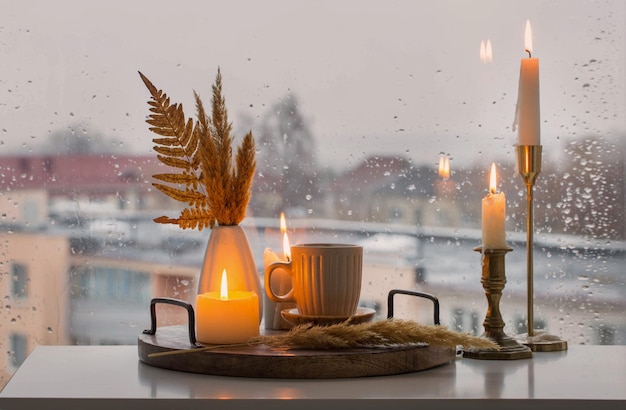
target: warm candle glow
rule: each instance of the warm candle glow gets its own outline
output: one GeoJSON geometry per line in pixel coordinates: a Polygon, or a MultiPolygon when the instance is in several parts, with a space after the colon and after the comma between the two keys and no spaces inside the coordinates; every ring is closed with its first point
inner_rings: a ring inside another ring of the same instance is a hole
{"type": "Polygon", "coordinates": [[[438,175],[442,178],[447,180],[450,176],[450,169],[449,158],[445,156],[442,155],[439,160],[438,175]]]}
{"type": "Polygon", "coordinates": [[[491,167],[489,189],[489,193],[482,199],[482,245],[483,249],[503,249],[507,247],[506,242],[506,200],[504,192],[495,193],[497,184],[495,162],[491,167]]]}
{"type": "Polygon", "coordinates": [[[532,35],[532,31],[531,27],[530,22],[531,21],[527,20],[525,30],[525,50],[530,54],[531,54],[533,50],[532,35]]]}
{"type": "Polygon", "coordinates": [[[481,62],[486,63],[491,63],[493,60],[493,56],[492,47],[490,39],[488,39],[486,43],[483,41],[481,41],[480,50],[480,58],[481,62]]]}
{"type": "Polygon", "coordinates": [[[231,285],[234,289],[229,291],[227,270],[223,269],[219,291],[212,291],[198,294],[196,298],[196,331],[198,340],[204,343],[215,344],[225,344],[240,343],[259,335],[259,296],[253,291],[240,290],[232,284],[236,282],[237,270],[231,270],[231,285]]]}
{"type": "Polygon", "coordinates": [[[283,254],[287,261],[291,260],[290,245],[288,237],[286,230],[286,220],[284,215],[285,214],[281,212],[280,219],[280,229],[283,234],[283,254]]]}
{"type": "Polygon", "coordinates": [[[495,163],[492,163],[490,177],[489,190],[492,194],[496,193],[497,181],[496,168],[495,163]]]}
{"type": "Polygon", "coordinates": [[[228,285],[227,274],[226,269],[224,269],[222,275],[221,282],[220,299],[225,300],[229,299],[228,298],[228,285]]]}

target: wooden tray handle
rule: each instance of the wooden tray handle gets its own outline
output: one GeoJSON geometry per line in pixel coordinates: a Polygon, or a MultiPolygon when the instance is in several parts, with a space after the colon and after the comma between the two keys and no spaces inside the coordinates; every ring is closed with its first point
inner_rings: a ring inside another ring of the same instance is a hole
{"type": "Polygon", "coordinates": [[[440,309],[439,302],[437,297],[431,294],[423,292],[395,289],[389,292],[388,297],[388,309],[387,318],[393,318],[394,308],[393,299],[394,301],[394,295],[398,294],[402,294],[407,295],[429,299],[433,302],[434,318],[434,325],[440,325],[440,309]]]}
{"type": "Polygon", "coordinates": [[[186,309],[188,313],[188,331],[190,344],[195,347],[201,347],[196,343],[195,326],[195,316],[193,306],[186,302],[178,299],[168,298],[153,298],[150,303],[151,329],[143,331],[143,334],[152,335],[156,334],[157,327],[156,308],[156,304],[160,303],[169,304],[182,307],[186,309]]]}

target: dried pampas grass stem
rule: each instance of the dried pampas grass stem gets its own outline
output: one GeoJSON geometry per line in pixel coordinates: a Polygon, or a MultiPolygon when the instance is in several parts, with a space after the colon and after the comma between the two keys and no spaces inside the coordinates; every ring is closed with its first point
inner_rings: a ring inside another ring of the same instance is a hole
{"type": "Polygon", "coordinates": [[[233,345],[213,345],[195,349],[177,350],[150,354],[149,357],[165,356],[177,354],[192,353],[231,347],[236,347],[258,345],[266,345],[273,348],[291,349],[322,350],[362,348],[380,348],[407,345],[425,345],[454,348],[461,346],[468,349],[499,350],[499,346],[492,340],[485,338],[457,332],[448,329],[444,326],[422,325],[415,322],[396,319],[357,324],[350,324],[349,321],[329,326],[317,326],[309,324],[303,324],[295,327],[283,334],[275,335],[262,335],[251,339],[244,343],[233,345]]]}
{"type": "Polygon", "coordinates": [[[452,331],[443,326],[422,325],[415,322],[395,319],[351,325],[347,322],[329,326],[314,326],[305,324],[295,327],[283,335],[267,336],[260,336],[249,341],[254,344],[263,344],[273,347],[308,349],[316,350],[333,349],[386,347],[398,345],[422,344],[455,348],[458,344],[468,348],[489,349],[498,350],[499,346],[490,339],[452,331]]]}

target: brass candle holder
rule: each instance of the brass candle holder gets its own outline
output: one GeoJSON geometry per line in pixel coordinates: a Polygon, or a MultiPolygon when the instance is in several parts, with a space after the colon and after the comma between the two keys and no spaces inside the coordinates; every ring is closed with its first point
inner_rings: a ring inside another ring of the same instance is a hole
{"type": "Polygon", "coordinates": [[[500,346],[500,351],[473,349],[464,350],[463,356],[467,358],[478,359],[486,359],[507,360],[531,358],[532,354],[531,348],[519,343],[513,338],[505,334],[503,329],[505,325],[500,310],[500,300],[506,283],[505,264],[505,255],[512,250],[511,248],[497,249],[484,249],[481,245],[473,250],[480,252],[482,257],[482,271],[481,282],[485,291],[488,303],[487,313],[483,323],[484,331],[483,336],[490,338],[500,346]]]}
{"type": "Polygon", "coordinates": [[[520,341],[534,351],[556,351],[567,350],[567,342],[555,336],[544,334],[546,333],[535,334],[534,325],[534,285],[533,281],[534,277],[533,246],[534,221],[533,188],[541,169],[542,149],[542,145],[517,145],[517,165],[521,176],[527,188],[527,219],[526,223],[527,243],[527,335],[521,337],[520,341]]]}

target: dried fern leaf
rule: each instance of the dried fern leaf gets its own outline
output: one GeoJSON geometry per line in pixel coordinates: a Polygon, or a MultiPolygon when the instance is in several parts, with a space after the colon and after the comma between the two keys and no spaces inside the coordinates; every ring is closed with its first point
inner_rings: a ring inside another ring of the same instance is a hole
{"type": "Polygon", "coordinates": [[[150,127],[149,130],[154,133],[160,135],[164,137],[169,137],[176,136],[177,134],[176,130],[175,130],[170,127],[150,127]]]}
{"type": "Polygon", "coordinates": [[[184,173],[174,174],[171,173],[167,174],[156,174],[151,177],[165,182],[183,185],[188,186],[192,186],[196,187],[198,183],[197,177],[193,174],[182,172],[184,173]]]}
{"type": "MultiPolygon", "coordinates": [[[[154,145],[153,150],[164,156],[183,158],[187,158],[186,152],[184,148],[180,147],[159,146],[155,146],[154,145]]],[[[188,159],[187,162],[189,162],[188,159]]]]}
{"type": "Polygon", "coordinates": [[[178,138],[172,137],[166,137],[164,138],[155,138],[151,141],[156,144],[158,145],[169,146],[174,146],[179,144],[179,142],[178,138]]]}
{"type": "Polygon", "coordinates": [[[140,77],[148,89],[150,93],[153,97],[156,96],[160,96],[161,92],[160,90],[157,90],[155,86],[149,81],[147,77],[146,77],[140,72],[138,72],[140,76],[140,77]]]}
{"type": "Polygon", "coordinates": [[[225,100],[222,94],[222,81],[221,72],[219,68],[213,88],[211,116],[208,115],[198,94],[194,92],[197,112],[197,122],[185,118],[182,104],[171,104],[169,97],[165,93],[158,89],[140,72],[140,76],[153,98],[148,101],[150,114],[146,122],[152,126],[148,129],[161,137],[153,139],[154,144],[153,148],[160,162],[184,171],[176,173],[165,173],[154,175],[155,179],[167,183],[187,187],[182,189],[158,183],[152,183],[156,188],[173,199],[186,203],[189,207],[184,209],[178,219],[164,217],[158,218],[161,223],[176,223],[183,229],[212,227],[217,223],[221,225],[237,225],[244,219],[247,206],[250,199],[251,185],[256,167],[254,141],[251,133],[247,134],[233,162],[232,141],[232,124],[229,123],[225,100]]]}
{"type": "MultiPolygon", "coordinates": [[[[149,102],[152,114],[146,122],[154,126],[149,129],[156,134],[168,137],[174,137],[178,139],[178,144],[183,152],[191,158],[195,152],[195,147],[186,147],[189,141],[193,132],[193,121],[190,119],[186,121],[183,109],[182,104],[176,104],[170,105],[170,101],[166,94],[159,90],[140,72],[139,74],[146,85],[152,96],[153,100],[149,102]]],[[[170,154],[164,153],[164,155],[172,155],[176,156],[179,154],[170,154]]],[[[175,144],[166,144],[170,146],[175,144]]]]}
{"type": "MultiPolygon", "coordinates": [[[[191,134],[189,141],[187,145],[190,149],[193,149],[194,153],[191,158],[191,163],[192,169],[196,170],[196,171],[200,172],[200,167],[202,160],[199,147],[200,143],[200,135],[197,130],[196,127],[191,134]]],[[[198,174],[199,180],[201,175],[198,174]]]]}
{"type": "Polygon", "coordinates": [[[169,157],[167,156],[157,155],[158,160],[166,165],[173,167],[182,169],[189,170],[193,168],[193,163],[190,164],[187,160],[178,158],[169,157]]]}
{"type": "Polygon", "coordinates": [[[200,231],[204,228],[213,228],[215,222],[215,218],[213,214],[207,209],[199,208],[201,209],[195,209],[186,208],[182,212],[178,220],[179,226],[184,229],[193,229],[198,228],[200,231]]]}
{"type": "Polygon", "coordinates": [[[163,216],[153,219],[154,222],[162,224],[174,224],[178,225],[178,219],[173,219],[166,216],[163,216]]]}

